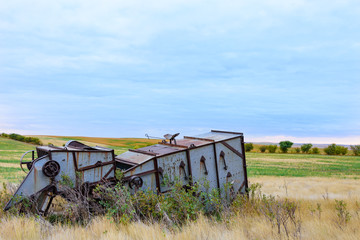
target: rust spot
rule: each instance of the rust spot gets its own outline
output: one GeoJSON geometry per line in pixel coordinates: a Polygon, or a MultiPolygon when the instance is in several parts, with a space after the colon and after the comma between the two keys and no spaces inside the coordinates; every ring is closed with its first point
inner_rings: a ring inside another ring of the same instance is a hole
{"type": "Polygon", "coordinates": [[[76,163],[78,167],[79,165],[79,152],[77,152],[76,155],[76,163]]]}
{"type": "Polygon", "coordinates": [[[69,164],[68,166],[69,162],[69,152],[67,152],[66,164],[67,168],[69,168],[69,164]]]}
{"type": "Polygon", "coordinates": [[[34,168],[34,186],[36,186],[37,182],[36,184],[37,180],[37,170],[35,166],[34,168]]]}

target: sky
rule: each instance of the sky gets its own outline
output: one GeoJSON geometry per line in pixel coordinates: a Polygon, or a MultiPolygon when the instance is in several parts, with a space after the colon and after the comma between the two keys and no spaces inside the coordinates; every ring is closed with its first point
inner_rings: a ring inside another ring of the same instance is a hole
{"type": "Polygon", "coordinates": [[[303,0],[246,0],[136,1],[108,0],[98,1],[90,0],[36,1],[0,0],[0,132],[40,135],[87,136],[106,137],[144,137],[145,133],[155,136],[178,132],[182,135],[196,135],[214,129],[243,132],[247,141],[272,141],[291,140],[296,142],[360,144],[360,2],[356,0],[311,1],[303,0]]]}

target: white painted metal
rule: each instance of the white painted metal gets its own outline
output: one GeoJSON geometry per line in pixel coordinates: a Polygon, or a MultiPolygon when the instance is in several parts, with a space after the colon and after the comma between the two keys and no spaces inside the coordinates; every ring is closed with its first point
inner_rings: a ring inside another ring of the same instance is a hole
{"type": "MultiPolygon", "coordinates": [[[[226,188],[234,193],[240,192],[245,193],[247,185],[246,169],[243,148],[243,135],[239,133],[233,133],[217,131],[212,131],[193,137],[187,137],[182,140],[176,140],[178,145],[163,143],[146,147],[136,150],[128,151],[116,157],[116,159],[124,172],[124,179],[130,181],[136,177],[142,178],[143,183],[140,189],[162,192],[170,191],[171,185],[166,184],[180,181],[184,186],[192,182],[197,182],[209,189],[226,188]]],[[[23,197],[29,197],[42,192],[48,186],[56,186],[64,175],[68,176],[74,184],[81,183],[97,183],[105,178],[114,181],[115,169],[113,150],[101,147],[89,147],[76,141],[71,141],[63,148],[47,146],[38,148],[43,156],[35,160],[28,174],[14,195],[5,208],[9,208],[23,197]],[[44,164],[50,161],[56,161],[60,166],[60,173],[52,178],[46,177],[42,171],[44,164]]],[[[223,197],[228,197],[229,192],[222,191],[223,197]]],[[[208,189],[204,187],[203,191],[208,189]]]]}

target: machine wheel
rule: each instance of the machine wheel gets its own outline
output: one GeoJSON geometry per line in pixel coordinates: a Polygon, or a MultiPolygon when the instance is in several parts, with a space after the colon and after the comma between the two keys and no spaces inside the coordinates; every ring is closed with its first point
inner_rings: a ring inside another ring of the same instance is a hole
{"type": "Polygon", "coordinates": [[[60,170],[60,166],[58,162],[52,160],[45,163],[42,169],[44,175],[51,178],[57,176],[59,174],[60,170]]]}
{"type": "Polygon", "coordinates": [[[34,161],[34,150],[30,150],[30,151],[25,152],[22,156],[20,160],[20,166],[23,172],[24,171],[26,173],[27,173],[23,167],[23,165],[26,165],[29,171],[31,169],[33,161],[34,161]],[[32,161],[23,161],[23,159],[25,156],[26,155],[29,153],[32,152],[32,161]]]}
{"type": "Polygon", "coordinates": [[[132,189],[138,189],[143,185],[143,181],[141,177],[136,176],[132,176],[130,179],[129,183],[129,187],[132,189]]]}

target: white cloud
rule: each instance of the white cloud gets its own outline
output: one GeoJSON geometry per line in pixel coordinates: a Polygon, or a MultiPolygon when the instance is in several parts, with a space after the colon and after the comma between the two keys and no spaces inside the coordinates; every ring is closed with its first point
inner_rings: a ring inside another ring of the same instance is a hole
{"type": "MultiPolygon", "coordinates": [[[[109,115],[113,116],[119,126],[134,117],[138,122],[140,107],[142,115],[148,115],[146,121],[156,123],[162,120],[159,113],[182,117],[182,121],[174,118],[173,124],[202,126],[201,117],[211,120],[226,116],[225,124],[242,120],[239,124],[258,121],[266,127],[261,117],[274,126],[288,122],[300,114],[307,115],[297,122],[295,131],[314,122],[313,132],[335,128],[342,129],[340,121],[333,121],[336,126],[320,125],[315,117],[332,118],[341,115],[348,116],[343,106],[354,106],[356,84],[351,87],[340,82],[351,81],[359,70],[352,60],[347,66],[354,68],[354,75],[337,64],[337,59],[346,59],[344,42],[353,47],[356,31],[346,30],[349,20],[358,19],[355,14],[359,5],[356,1],[307,1],[303,0],[237,1],[230,0],[216,1],[195,0],[155,1],[69,1],[39,1],[0,0],[0,30],[1,38],[0,55],[1,93],[0,100],[13,108],[0,114],[0,120],[6,128],[20,129],[24,126],[46,131],[40,127],[52,122],[57,127],[64,125],[72,133],[73,121],[91,118],[93,122],[108,121],[109,115]],[[336,45],[337,41],[345,36],[342,31],[348,34],[348,38],[336,45]],[[68,116],[70,122],[61,122],[68,116]]],[[[359,54],[352,50],[351,60],[358,59],[359,54]]],[[[79,131],[91,131],[88,125],[84,124],[79,131]]],[[[354,126],[355,131],[359,131],[359,126],[354,126]]],[[[354,123],[358,116],[353,114],[354,123]]]]}

